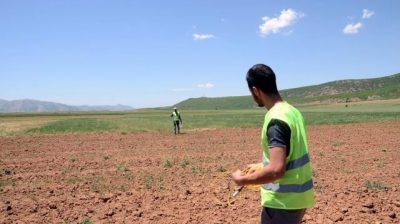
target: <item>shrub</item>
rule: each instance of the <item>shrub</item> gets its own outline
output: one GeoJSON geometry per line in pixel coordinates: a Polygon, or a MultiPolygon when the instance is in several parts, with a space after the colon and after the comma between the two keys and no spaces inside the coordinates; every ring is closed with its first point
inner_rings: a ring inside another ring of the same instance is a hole
{"type": "Polygon", "coordinates": [[[374,181],[366,180],[363,185],[365,187],[368,189],[379,189],[377,190],[387,189],[387,188],[383,183],[376,181],[374,181]]]}
{"type": "Polygon", "coordinates": [[[121,164],[117,167],[117,171],[124,173],[130,170],[123,164],[121,164]]]}
{"type": "Polygon", "coordinates": [[[81,223],[82,224],[92,224],[93,223],[89,218],[85,218],[81,223]]]}
{"type": "Polygon", "coordinates": [[[162,164],[163,169],[164,168],[168,168],[172,167],[172,166],[171,162],[167,159],[168,160],[164,160],[162,164]]]}
{"type": "Polygon", "coordinates": [[[227,170],[220,164],[217,169],[218,172],[224,172],[227,170]]]}
{"type": "Polygon", "coordinates": [[[185,158],[180,162],[181,167],[184,168],[188,165],[189,165],[189,161],[185,158]]]}

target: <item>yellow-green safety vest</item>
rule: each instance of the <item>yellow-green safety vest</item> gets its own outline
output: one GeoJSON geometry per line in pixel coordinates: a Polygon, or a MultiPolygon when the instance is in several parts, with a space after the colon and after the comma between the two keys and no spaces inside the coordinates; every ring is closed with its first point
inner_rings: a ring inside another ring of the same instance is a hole
{"type": "Polygon", "coordinates": [[[175,121],[179,121],[179,118],[180,114],[178,110],[177,114],[174,110],[172,114],[173,116],[173,120],[175,121]]]}
{"type": "Polygon", "coordinates": [[[272,183],[265,184],[261,185],[261,200],[262,206],[266,207],[282,209],[300,209],[313,207],[315,203],[313,186],[311,165],[309,157],[304,120],[300,112],[295,108],[286,102],[280,102],[276,104],[266,113],[263,127],[261,135],[261,143],[263,151],[263,165],[266,166],[269,162],[269,152],[267,136],[267,131],[268,125],[272,119],[278,119],[287,123],[291,130],[290,145],[290,150],[289,154],[286,158],[286,170],[284,176],[272,183]]]}

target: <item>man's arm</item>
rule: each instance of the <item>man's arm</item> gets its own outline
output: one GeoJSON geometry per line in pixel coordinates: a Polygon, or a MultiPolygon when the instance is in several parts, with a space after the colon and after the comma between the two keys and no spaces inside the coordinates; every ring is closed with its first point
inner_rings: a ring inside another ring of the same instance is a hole
{"type": "Polygon", "coordinates": [[[244,185],[255,184],[261,184],[270,183],[280,178],[285,174],[286,168],[286,147],[274,147],[269,149],[270,159],[270,163],[262,169],[254,172],[254,173],[246,175],[239,170],[238,170],[231,175],[235,183],[240,186],[244,185]]]}
{"type": "Polygon", "coordinates": [[[270,158],[270,163],[262,169],[251,174],[246,175],[240,171],[236,171],[232,176],[234,180],[238,185],[257,184],[261,184],[270,183],[280,178],[285,174],[286,168],[286,158],[289,154],[290,148],[290,140],[291,132],[290,128],[286,123],[282,121],[277,119],[270,120],[267,130],[268,147],[270,158]]]}

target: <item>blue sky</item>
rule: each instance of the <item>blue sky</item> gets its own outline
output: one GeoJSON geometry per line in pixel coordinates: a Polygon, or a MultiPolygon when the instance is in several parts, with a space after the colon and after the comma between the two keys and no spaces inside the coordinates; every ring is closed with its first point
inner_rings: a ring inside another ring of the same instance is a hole
{"type": "Polygon", "coordinates": [[[298,87],[342,79],[370,78],[400,73],[400,18],[399,14],[400,0],[358,0],[337,1],[297,0],[275,1],[257,0],[191,0],[101,1],[87,0],[83,1],[63,0],[36,1],[2,0],[0,4],[0,98],[10,100],[27,98],[76,105],[105,105],[124,104],[139,108],[171,105],[190,97],[249,95],[244,77],[247,71],[253,64],[262,63],[270,65],[277,75],[279,89],[298,87]]]}

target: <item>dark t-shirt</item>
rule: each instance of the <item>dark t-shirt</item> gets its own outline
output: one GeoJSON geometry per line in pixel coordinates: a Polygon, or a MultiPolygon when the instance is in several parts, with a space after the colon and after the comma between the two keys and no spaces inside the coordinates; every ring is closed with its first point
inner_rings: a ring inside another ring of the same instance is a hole
{"type": "Polygon", "coordinates": [[[281,120],[277,119],[272,119],[268,125],[267,130],[267,136],[268,144],[269,148],[276,147],[282,147],[286,148],[286,156],[288,156],[290,151],[290,142],[291,132],[290,128],[287,123],[281,120]]]}

